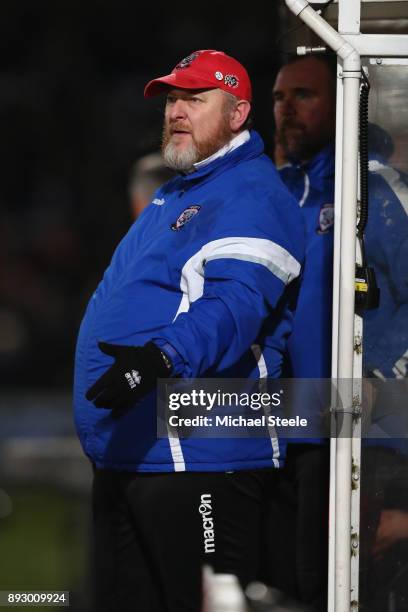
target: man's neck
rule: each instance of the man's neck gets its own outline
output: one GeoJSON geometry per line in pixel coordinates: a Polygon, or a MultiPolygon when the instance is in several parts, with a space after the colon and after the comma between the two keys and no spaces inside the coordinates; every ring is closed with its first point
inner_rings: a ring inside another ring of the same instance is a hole
{"type": "Polygon", "coordinates": [[[311,154],[303,157],[301,159],[294,156],[292,157],[288,157],[288,160],[292,163],[302,166],[311,163],[334,146],[334,142],[329,142],[324,145],[318,150],[311,154]]]}

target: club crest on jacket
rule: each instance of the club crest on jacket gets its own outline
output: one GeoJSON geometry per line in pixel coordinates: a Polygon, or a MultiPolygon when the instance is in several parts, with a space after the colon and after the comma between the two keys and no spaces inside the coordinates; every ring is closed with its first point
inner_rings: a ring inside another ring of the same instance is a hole
{"type": "Polygon", "coordinates": [[[170,227],[174,231],[178,231],[198,213],[201,207],[202,206],[196,205],[191,205],[182,212],[177,219],[175,223],[172,223],[170,227]]]}
{"type": "Polygon", "coordinates": [[[334,222],[334,204],[326,203],[321,207],[319,215],[319,224],[317,228],[317,233],[322,234],[328,233],[329,229],[333,226],[334,222]]]}

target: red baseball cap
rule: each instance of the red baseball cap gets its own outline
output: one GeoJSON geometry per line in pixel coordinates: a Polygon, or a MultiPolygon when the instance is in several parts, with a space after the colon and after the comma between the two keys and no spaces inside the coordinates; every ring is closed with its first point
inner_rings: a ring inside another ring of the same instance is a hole
{"type": "Polygon", "coordinates": [[[214,50],[198,50],[187,56],[177,64],[170,74],[150,81],[143,90],[146,98],[158,95],[170,87],[185,89],[192,89],[219,88],[232,94],[238,98],[251,101],[252,97],[251,83],[247,71],[238,61],[222,52],[214,50]]]}

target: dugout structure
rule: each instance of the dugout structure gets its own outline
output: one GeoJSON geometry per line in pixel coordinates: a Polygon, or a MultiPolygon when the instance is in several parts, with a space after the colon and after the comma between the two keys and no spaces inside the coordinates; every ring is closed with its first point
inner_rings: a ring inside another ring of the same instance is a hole
{"type": "MultiPolygon", "coordinates": [[[[363,608],[368,609],[359,598],[360,506],[361,476],[362,366],[363,329],[362,318],[355,313],[355,266],[361,262],[361,253],[356,238],[359,192],[358,168],[359,154],[359,95],[363,68],[374,85],[370,113],[386,118],[386,128],[397,135],[397,152],[393,162],[403,170],[407,170],[407,112],[405,103],[408,84],[408,2],[343,0],[320,2],[301,0],[285,0],[287,6],[296,17],[304,22],[317,37],[318,42],[337,53],[336,158],[334,285],[333,292],[332,379],[337,382],[338,392],[332,403],[333,422],[336,433],[331,442],[331,461],[329,581],[328,612],[347,612],[363,608]],[[368,33],[361,32],[362,12],[372,22],[368,33]]],[[[315,39],[303,31],[303,46],[298,48],[299,55],[314,52],[315,39]]],[[[386,612],[397,612],[398,606],[391,591],[386,604],[386,612]]],[[[403,201],[407,202],[407,194],[402,194],[403,201]]],[[[296,41],[302,40],[299,33],[296,41]]]]}

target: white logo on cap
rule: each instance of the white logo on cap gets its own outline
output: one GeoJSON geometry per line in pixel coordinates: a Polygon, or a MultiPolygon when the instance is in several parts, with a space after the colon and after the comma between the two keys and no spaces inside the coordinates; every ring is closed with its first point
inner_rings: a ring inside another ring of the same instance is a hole
{"type": "Polygon", "coordinates": [[[215,72],[215,78],[220,81],[223,80],[223,75],[220,71],[216,71],[218,72],[215,72]]]}

